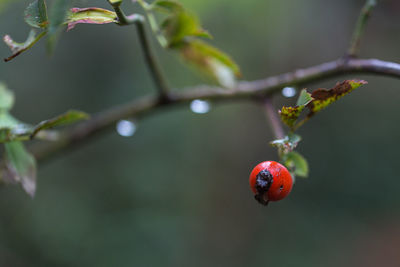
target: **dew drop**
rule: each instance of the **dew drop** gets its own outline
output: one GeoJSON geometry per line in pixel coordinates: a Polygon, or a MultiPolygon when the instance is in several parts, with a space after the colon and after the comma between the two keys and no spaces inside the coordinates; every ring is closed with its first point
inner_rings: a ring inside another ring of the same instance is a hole
{"type": "Polygon", "coordinates": [[[297,92],[296,88],[292,87],[284,87],[282,90],[282,95],[288,98],[294,97],[295,96],[297,92]]]}
{"type": "Polygon", "coordinates": [[[192,112],[199,114],[204,114],[209,112],[211,108],[211,106],[209,102],[208,101],[196,99],[197,100],[193,100],[190,105],[190,110],[191,108],[192,112]]]}
{"type": "Polygon", "coordinates": [[[127,120],[121,120],[117,123],[116,128],[116,129],[119,135],[126,137],[128,137],[133,136],[136,131],[137,126],[136,126],[134,122],[127,120]]]}

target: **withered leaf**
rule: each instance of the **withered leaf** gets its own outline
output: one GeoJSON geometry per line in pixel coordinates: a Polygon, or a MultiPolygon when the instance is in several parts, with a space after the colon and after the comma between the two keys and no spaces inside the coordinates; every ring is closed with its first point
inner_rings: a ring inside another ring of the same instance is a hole
{"type": "Polygon", "coordinates": [[[281,119],[285,124],[291,128],[293,128],[302,111],[303,111],[305,106],[310,103],[313,99],[310,93],[308,93],[306,89],[303,89],[300,94],[295,107],[282,107],[282,108],[279,112],[281,119]]]}
{"type": "Polygon", "coordinates": [[[283,122],[288,126],[291,128],[292,127],[296,124],[295,123],[303,110],[305,106],[303,105],[299,105],[301,106],[288,107],[284,106],[279,112],[282,122],[283,122]]]}
{"type": "Polygon", "coordinates": [[[337,83],[334,87],[330,89],[326,89],[322,88],[315,90],[311,95],[314,100],[306,105],[310,111],[307,117],[311,117],[311,116],[325,108],[345,95],[362,85],[367,84],[367,82],[363,80],[345,80],[345,81],[337,83]]]}
{"type": "Polygon", "coordinates": [[[347,80],[337,83],[332,89],[326,89],[322,88],[315,90],[312,94],[308,93],[305,89],[303,89],[296,106],[292,107],[283,107],[280,111],[280,115],[282,122],[289,126],[293,130],[297,129],[307,121],[311,117],[316,113],[322,110],[342,97],[362,85],[367,84],[367,82],[363,80],[347,80]],[[308,114],[302,120],[298,120],[301,114],[304,109],[306,106],[309,110],[308,114]]]}

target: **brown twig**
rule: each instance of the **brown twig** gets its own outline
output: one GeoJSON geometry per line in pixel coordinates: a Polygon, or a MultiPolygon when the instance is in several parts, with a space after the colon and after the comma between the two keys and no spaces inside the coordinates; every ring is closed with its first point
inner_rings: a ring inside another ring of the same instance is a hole
{"type": "Polygon", "coordinates": [[[112,128],[116,122],[122,119],[147,115],[163,107],[170,106],[175,106],[200,98],[217,101],[239,99],[249,99],[256,96],[267,96],[279,92],[283,87],[295,84],[300,85],[346,74],[354,73],[375,74],[393,77],[400,78],[400,64],[373,59],[358,59],[350,58],[346,60],[341,59],[302,69],[276,76],[269,77],[264,79],[252,81],[240,82],[235,89],[229,90],[217,87],[201,86],[187,88],[183,91],[171,92],[169,102],[161,101],[158,96],[146,96],[123,105],[112,108],[94,115],[90,120],[81,123],[63,132],[59,140],[55,142],[41,143],[31,147],[31,151],[35,154],[38,160],[42,160],[53,154],[74,146],[112,128]]]}

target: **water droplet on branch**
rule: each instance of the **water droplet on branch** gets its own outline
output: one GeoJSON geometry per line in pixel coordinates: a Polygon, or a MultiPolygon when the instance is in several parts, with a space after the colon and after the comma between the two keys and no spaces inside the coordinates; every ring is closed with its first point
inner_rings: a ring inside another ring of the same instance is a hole
{"type": "Polygon", "coordinates": [[[117,123],[116,128],[116,129],[119,135],[126,137],[128,137],[133,136],[136,131],[137,126],[136,125],[134,122],[127,120],[121,120],[117,123]]]}
{"type": "Polygon", "coordinates": [[[193,100],[190,105],[190,110],[191,108],[192,112],[199,114],[204,114],[209,112],[211,108],[211,106],[209,102],[208,101],[196,99],[197,100],[193,100]]]}
{"type": "Polygon", "coordinates": [[[295,96],[297,92],[296,88],[292,87],[284,87],[282,90],[282,95],[288,98],[294,97],[295,96]]]}

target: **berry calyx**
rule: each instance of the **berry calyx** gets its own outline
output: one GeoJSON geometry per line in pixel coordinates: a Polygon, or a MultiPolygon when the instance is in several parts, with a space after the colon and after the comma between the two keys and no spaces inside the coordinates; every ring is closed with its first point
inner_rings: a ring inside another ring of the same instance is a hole
{"type": "Polygon", "coordinates": [[[267,205],[269,201],[277,201],[282,199],[286,197],[291,191],[293,184],[293,180],[290,173],[286,168],[286,167],[279,163],[274,161],[266,161],[262,162],[255,166],[250,175],[249,181],[251,189],[255,193],[255,198],[260,204],[267,205]]]}

